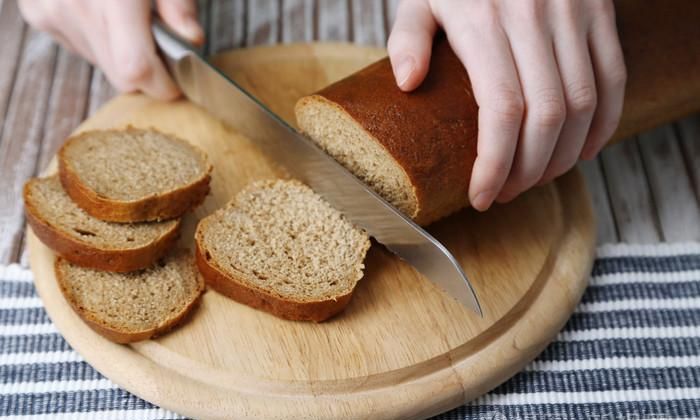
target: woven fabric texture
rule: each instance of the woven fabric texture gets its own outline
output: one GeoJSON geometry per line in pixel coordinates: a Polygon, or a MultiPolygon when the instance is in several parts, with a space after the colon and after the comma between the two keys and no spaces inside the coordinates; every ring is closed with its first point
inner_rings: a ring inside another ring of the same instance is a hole
{"type": "MultiPolygon", "coordinates": [[[[612,420],[700,418],[700,244],[608,245],[599,248],[588,289],[576,311],[553,343],[524,370],[485,396],[449,412],[439,415],[437,419],[523,420],[528,419],[583,419],[612,420]]],[[[44,310],[33,286],[31,272],[16,265],[0,267],[0,416],[61,419],[159,419],[180,418],[177,414],[161,409],[119,388],[88,365],[66,342],[57,331],[44,310]]]]}

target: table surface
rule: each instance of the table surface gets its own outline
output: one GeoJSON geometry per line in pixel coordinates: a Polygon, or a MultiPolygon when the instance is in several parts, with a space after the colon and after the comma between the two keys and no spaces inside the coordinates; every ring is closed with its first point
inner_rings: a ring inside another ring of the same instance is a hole
{"type": "MultiPolygon", "coordinates": [[[[116,93],[99,70],[54,44],[49,36],[28,27],[21,19],[15,0],[0,0],[0,158],[0,264],[25,261],[24,222],[21,192],[24,181],[42,171],[59,146],[75,127],[116,93]]],[[[648,132],[608,148],[596,160],[580,163],[589,185],[598,219],[598,243],[630,242],[641,243],[700,241],[700,115],[695,115],[648,132]]],[[[200,2],[200,16],[208,36],[205,52],[211,54],[228,49],[265,44],[320,41],[343,41],[366,45],[385,45],[398,0],[214,0],[200,2]]]]}

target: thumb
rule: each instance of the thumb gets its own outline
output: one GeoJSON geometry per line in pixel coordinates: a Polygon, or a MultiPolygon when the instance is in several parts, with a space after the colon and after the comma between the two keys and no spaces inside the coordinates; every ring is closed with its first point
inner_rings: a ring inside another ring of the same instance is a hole
{"type": "Polygon", "coordinates": [[[161,17],[176,33],[195,45],[201,45],[204,41],[204,32],[197,19],[197,5],[195,0],[157,0],[156,4],[158,12],[161,17]]]}
{"type": "Polygon", "coordinates": [[[404,91],[411,91],[417,88],[426,77],[429,67],[433,37],[437,28],[437,24],[428,3],[421,0],[405,0],[399,4],[395,21],[389,38],[387,47],[397,85],[404,91]]]}

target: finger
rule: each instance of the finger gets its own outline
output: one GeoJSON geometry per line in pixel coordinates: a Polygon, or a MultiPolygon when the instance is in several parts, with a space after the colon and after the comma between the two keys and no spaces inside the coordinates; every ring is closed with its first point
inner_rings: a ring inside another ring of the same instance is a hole
{"type": "Polygon", "coordinates": [[[197,19],[197,6],[195,0],[157,0],[156,2],[158,13],[162,18],[176,33],[192,43],[196,45],[201,45],[204,40],[204,32],[197,19]]]}
{"type": "Polygon", "coordinates": [[[428,71],[433,37],[437,26],[428,2],[420,0],[405,0],[399,4],[396,18],[388,42],[387,47],[397,85],[404,91],[410,91],[418,87],[425,77],[428,71]]]}
{"type": "Polygon", "coordinates": [[[180,93],[157,54],[150,30],[150,10],[149,3],[136,0],[125,0],[118,3],[111,3],[105,12],[109,13],[107,33],[108,42],[110,47],[109,58],[103,60],[110,63],[102,66],[112,82],[122,91],[129,91],[140,90],[148,95],[158,99],[168,100],[176,98],[180,93]]]}
{"type": "Polygon", "coordinates": [[[522,94],[515,66],[507,39],[489,2],[479,2],[474,4],[466,19],[457,10],[464,7],[461,1],[449,2],[445,0],[435,3],[446,8],[437,10],[438,19],[445,29],[450,43],[457,56],[465,66],[469,76],[476,101],[479,107],[478,122],[477,156],[472,169],[469,191],[470,203],[476,209],[482,211],[488,209],[501,189],[510,171],[515,151],[524,109],[522,94]]]}
{"type": "Polygon", "coordinates": [[[592,159],[608,141],[615,131],[622,113],[627,73],[616,27],[614,9],[611,1],[606,0],[595,3],[602,8],[591,25],[589,36],[589,43],[597,87],[598,105],[593,118],[590,131],[581,155],[585,159],[592,159]]]}
{"type": "MultiPolygon", "coordinates": [[[[73,53],[77,53],[91,63],[96,65],[96,58],[91,47],[90,42],[83,32],[83,27],[75,16],[66,16],[64,15],[60,18],[67,22],[72,22],[69,24],[63,25],[58,32],[52,34],[66,48],[73,53]]],[[[94,36],[94,31],[92,31],[91,36],[94,36]]]]}
{"type": "Polygon", "coordinates": [[[573,167],[578,159],[586,140],[597,103],[597,97],[595,79],[586,34],[587,28],[577,23],[580,12],[577,7],[581,3],[571,2],[562,2],[554,4],[560,6],[559,13],[549,19],[557,23],[553,34],[555,55],[563,87],[566,106],[566,118],[551,158],[539,184],[548,182],[564,173],[573,167]]]}
{"type": "Polygon", "coordinates": [[[40,31],[52,32],[56,26],[56,15],[58,6],[58,2],[53,1],[29,0],[17,0],[17,6],[24,20],[32,26],[40,31]]]}
{"type": "Polygon", "coordinates": [[[85,37],[83,37],[79,30],[71,29],[66,31],[66,34],[58,32],[52,34],[62,46],[72,53],[79,55],[92,64],[96,64],[95,57],[89,43],[85,37]]]}
{"type": "Polygon", "coordinates": [[[74,54],[79,54],[83,56],[85,55],[77,49],[70,40],[66,37],[59,31],[50,30],[48,32],[54,39],[58,44],[66,50],[74,54]]]}
{"type": "Polygon", "coordinates": [[[522,192],[536,184],[541,178],[549,162],[566,117],[566,112],[562,84],[554,54],[551,35],[545,25],[542,11],[535,7],[530,7],[526,4],[515,13],[514,8],[504,8],[504,18],[508,23],[506,31],[510,42],[520,81],[525,103],[525,115],[512,168],[507,181],[497,200],[501,202],[509,201],[522,192]]]}
{"type": "Polygon", "coordinates": [[[89,48],[80,35],[80,31],[76,29],[71,16],[63,16],[64,9],[60,8],[56,1],[38,1],[34,0],[30,2],[23,0],[17,3],[25,20],[38,30],[47,32],[64,48],[72,53],[80,54],[88,60],[92,62],[92,56],[89,48]],[[66,24],[61,25],[55,24],[62,21],[66,24]]]}

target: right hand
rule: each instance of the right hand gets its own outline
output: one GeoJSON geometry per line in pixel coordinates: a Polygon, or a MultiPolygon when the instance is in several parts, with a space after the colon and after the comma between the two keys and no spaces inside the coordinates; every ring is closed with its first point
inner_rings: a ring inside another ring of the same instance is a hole
{"type": "MultiPolygon", "coordinates": [[[[157,53],[150,27],[151,15],[151,1],[144,0],[19,0],[19,6],[23,16],[32,26],[49,33],[68,50],[79,54],[102,70],[113,85],[122,92],[141,91],[157,99],[170,100],[179,96],[180,92],[157,53]]],[[[157,11],[162,18],[176,33],[194,44],[201,44],[204,39],[204,33],[197,20],[196,0],[156,0],[157,11]]]]}

